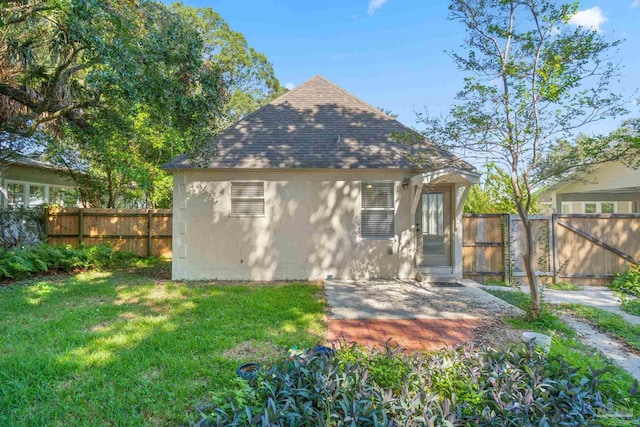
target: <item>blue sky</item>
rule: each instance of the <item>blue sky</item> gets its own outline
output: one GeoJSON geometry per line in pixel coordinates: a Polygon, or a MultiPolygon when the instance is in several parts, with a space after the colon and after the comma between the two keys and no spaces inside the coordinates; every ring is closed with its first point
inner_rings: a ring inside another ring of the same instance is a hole
{"type": "MultiPolygon", "coordinates": [[[[265,54],[272,63],[281,82],[289,86],[299,85],[318,73],[373,105],[390,110],[399,115],[399,120],[407,125],[417,127],[414,111],[422,111],[426,106],[431,114],[447,113],[457,91],[462,87],[463,74],[458,71],[445,50],[456,50],[463,40],[464,34],[462,25],[447,20],[448,0],[351,0],[314,2],[295,0],[182,0],[186,4],[199,7],[210,7],[220,13],[233,29],[243,33],[252,47],[265,54]]],[[[640,86],[640,0],[581,1],[580,8],[582,12],[576,19],[581,25],[597,27],[606,38],[626,39],[615,58],[624,65],[619,89],[629,95],[640,86]]],[[[606,122],[589,130],[607,132],[614,129],[621,120],[606,122]]],[[[640,114],[636,105],[630,107],[636,115],[640,114]]]]}

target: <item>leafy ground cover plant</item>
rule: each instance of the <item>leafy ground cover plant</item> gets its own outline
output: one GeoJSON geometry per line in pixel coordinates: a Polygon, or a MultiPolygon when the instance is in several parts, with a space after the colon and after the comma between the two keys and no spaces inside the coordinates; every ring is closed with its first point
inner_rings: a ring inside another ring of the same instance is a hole
{"type": "Polygon", "coordinates": [[[640,297],[640,265],[636,265],[631,267],[624,273],[616,275],[616,276],[609,286],[609,288],[620,292],[638,297],[640,297]]]}
{"type": "Polygon", "coordinates": [[[240,399],[234,394],[226,405],[214,407],[199,425],[218,426],[355,426],[516,425],[520,426],[545,425],[582,425],[613,421],[613,425],[632,425],[632,416],[616,412],[615,396],[602,393],[601,385],[610,381],[613,368],[608,365],[584,372],[568,363],[559,355],[548,356],[539,352],[531,345],[521,343],[503,352],[471,345],[424,355],[408,355],[391,348],[370,352],[354,347],[339,348],[333,360],[320,355],[301,363],[282,362],[275,365],[255,381],[250,391],[240,399]]]}
{"type": "Polygon", "coordinates": [[[34,246],[8,249],[0,249],[0,280],[5,279],[17,280],[53,271],[60,271],[69,272],[79,270],[99,269],[130,264],[139,258],[132,253],[115,251],[111,245],[80,246],[78,249],[68,245],[53,245],[39,244],[34,246]]]}
{"type": "MultiPolygon", "coordinates": [[[[609,365],[614,374],[609,382],[600,386],[608,395],[615,396],[620,405],[627,408],[629,412],[633,413],[635,422],[630,425],[637,425],[640,418],[640,398],[637,393],[638,386],[636,380],[627,372],[618,366],[610,365],[607,358],[579,341],[574,330],[564,323],[558,316],[558,312],[568,312],[589,321],[589,316],[593,319],[591,323],[598,327],[594,320],[600,316],[600,330],[607,332],[604,328],[609,329],[609,334],[614,335],[613,331],[627,331],[622,334],[631,339],[640,336],[640,332],[619,316],[596,308],[574,304],[573,307],[565,305],[557,306],[545,305],[541,315],[539,319],[534,319],[527,315],[506,319],[509,324],[518,329],[540,332],[552,336],[551,354],[561,357],[582,372],[587,373],[591,369],[601,369],[609,365]]],[[[492,294],[518,307],[526,307],[530,302],[530,295],[520,292],[491,291],[492,294]]],[[[614,422],[610,424],[604,421],[602,425],[619,425],[614,422]]]]}

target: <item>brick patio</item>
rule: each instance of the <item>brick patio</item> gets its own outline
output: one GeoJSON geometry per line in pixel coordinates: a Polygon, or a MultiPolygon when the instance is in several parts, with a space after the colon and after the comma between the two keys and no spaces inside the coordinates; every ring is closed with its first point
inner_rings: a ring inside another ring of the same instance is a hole
{"type": "Polygon", "coordinates": [[[385,342],[391,337],[391,342],[411,351],[430,351],[449,346],[454,346],[474,339],[474,330],[483,325],[483,321],[475,319],[426,319],[331,319],[327,333],[327,339],[331,342],[345,340],[350,343],[354,342],[367,346],[384,346],[385,342]]]}

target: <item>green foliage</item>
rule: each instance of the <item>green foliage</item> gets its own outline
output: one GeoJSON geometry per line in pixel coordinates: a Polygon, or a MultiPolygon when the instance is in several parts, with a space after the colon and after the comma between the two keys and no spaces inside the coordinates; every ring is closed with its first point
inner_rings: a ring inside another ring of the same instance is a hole
{"type": "Polygon", "coordinates": [[[375,426],[390,425],[430,426],[441,425],[517,425],[521,426],[550,425],[580,426],[609,419],[620,425],[631,424],[631,418],[615,412],[617,399],[623,394],[618,390],[603,394],[604,384],[612,381],[614,368],[608,366],[583,372],[570,365],[560,356],[548,356],[523,343],[503,352],[471,346],[424,355],[406,355],[389,348],[381,352],[368,353],[353,347],[338,350],[333,360],[320,355],[301,363],[292,364],[285,361],[273,366],[257,382],[249,399],[253,405],[217,407],[208,413],[207,424],[214,426],[295,426],[339,425],[375,426]],[[373,371],[384,371],[397,370],[395,383],[390,387],[381,386],[373,371]]]}
{"type": "Polygon", "coordinates": [[[0,279],[10,279],[17,280],[35,275],[53,271],[63,271],[68,272],[79,270],[101,269],[125,265],[138,258],[133,253],[114,251],[111,245],[82,246],[78,248],[62,245],[50,246],[42,243],[32,247],[5,249],[0,249],[0,279]]]}
{"type": "MultiPolygon", "coordinates": [[[[611,83],[619,70],[619,64],[605,59],[621,42],[607,40],[601,33],[579,26],[573,26],[568,22],[578,10],[578,3],[560,4],[550,0],[527,2],[515,0],[494,1],[476,0],[451,0],[449,8],[451,20],[459,22],[467,33],[461,52],[451,52],[451,56],[460,70],[468,74],[448,117],[419,116],[426,127],[424,133],[429,140],[460,154],[465,159],[491,161],[508,173],[513,204],[524,226],[524,266],[533,298],[530,311],[536,316],[540,305],[538,282],[535,271],[533,231],[528,216],[535,211],[535,190],[552,177],[545,166],[545,158],[553,153],[558,142],[574,135],[581,127],[597,121],[626,113],[625,102],[621,95],[613,91],[611,83]]],[[[567,156],[555,164],[563,166],[552,173],[557,176],[581,166],[583,158],[567,156]]],[[[619,153],[603,144],[595,144],[597,161],[619,158],[619,153]]]]}
{"type": "Polygon", "coordinates": [[[636,265],[634,266],[630,266],[626,272],[621,274],[616,275],[616,276],[609,286],[609,288],[620,292],[638,297],[640,297],[640,265],[636,265]]]}
{"type": "MultiPolygon", "coordinates": [[[[510,176],[504,170],[492,163],[486,164],[486,170],[483,174],[481,183],[473,186],[470,190],[464,206],[464,213],[502,213],[517,214],[517,209],[510,176]]],[[[531,196],[532,200],[531,213],[539,213],[541,210],[537,195],[533,194],[531,196]]]]}
{"type": "MultiPolygon", "coordinates": [[[[582,372],[587,373],[594,369],[602,369],[607,366],[614,371],[611,382],[602,384],[602,390],[606,393],[616,396],[620,406],[633,413],[636,421],[640,415],[640,399],[637,392],[637,381],[625,369],[610,364],[609,360],[604,356],[578,341],[576,333],[557,316],[555,311],[544,310],[539,318],[533,318],[529,316],[522,316],[506,320],[514,327],[524,330],[532,330],[553,336],[551,354],[562,358],[582,372]]],[[[491,291],[492,294],[512,304],[524,309],[530,304],[530,296],[524,293],[497,291],[491,291]]],[[[619,424],[620,420],[613,420],[611,424],[602,419],[603,425],[634,425],[633,422],[619,424]]],[[[580,310],[589,308],[575,304],[575,306],[580,310]]],[[[595,312],[608,313],[601,310],[595,309],[595,312]]]]}
{"type": "Polygon", "coordinates": [[[488,290],[489,293],[523,310],[525,314],[521,316],[506,319],[507,322],[513,326],[520,329],[532,329],[538,332],[549,334],[560,332],[568,336],[575,336],[575,332],[557,317],[552,307],[543,304],[539,316],[532,316],[529,309],[531,304],[531,300],[530,295],[522,292],[516,291],[488,290]]]}
{"type": "MultiPolygon", "coordinates": [[[[223,19],[211,9],[198,9],[178,4],[170,7],[158,1],[30,0],[9,6],[6,1],[0,1],[0,21],[7,25],[0,37],[0,66],[7,77],[0,84],[0,96],[10,107],[0,112],[0,133],[7,131],[7,135],[32,135],[37,131],[43,135],[41,144],[47,158],[67,169],[79,188],[82,202],[87,206],[112,207],[171,207],[171,175],[159,168],[162,164],[183,153],[199,163],[209,161],[216,154],[211,139],[230,123],[253,111],[284,91],[265,56],[251,48],[242,34],[233,31],[223,19]]],[[[0,162],[4,155],[0,144],[0,162]]]]}

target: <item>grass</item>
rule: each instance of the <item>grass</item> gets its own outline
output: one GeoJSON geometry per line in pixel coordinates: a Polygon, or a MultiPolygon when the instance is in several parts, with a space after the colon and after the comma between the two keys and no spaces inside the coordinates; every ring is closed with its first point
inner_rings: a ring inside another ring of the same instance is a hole
{"type": "Polygon", "coordinates": [[[624,300],[621,304],[621,309],[632,315],[640,316],[640,300],[636,299],[627,299],[629,300],[624,300]]]}
{"type": "Polygon", "coordinates": [[[511,287],[512,285],[503,280],[502,280],[491,279],[484,282],[483,285],[488,286],[494,286],[507,287],[511,287]]]}
{"type": "Polygon", "coordinates": [[[577,304],[562,304],[562,309],[575,316],[586,320],[597,329],[620,340],[629,347],[640,352],[640,325],[632,325],[621,316],[617,314],[613,313],[594,307],[577,304]]]}
{"type": "MultiPolygon", "coordinates": [[[[627,328],[629,332],[619,332],[628,337],[635,336],[635,340],[640,338],[638,327],[632,326],[619,316],[596,308],[588,307],[577,304],[572,304],[559,307],[544,306],[541,316],[536,320],[527,315],[504,319],[516,329],[528,330],[546,334],[552,336],[551,354],[561,356],[586,376],[590,369],[601,369],[610,364],[607,359],[578,341],[575,331],[559,319],[557,315],[557,310],[567,310],[577,316],[589,319],[587,316],[598,318],[601,326],[617,330],[627,328]]],[[[623,410],[631,412],[636,418],[640,417],[640,395],[630,395],[629,391],[635,387],[633,377],[623,369],[613,364],[613,372],[607,376],[608,381],[602,385],[603,389],[608,394],[615,397],[618,407],[623,410]]],[[[521,292],[505,291],[492,291],[488,292],[501,299],[526,311],[530,305],[530,295],[521,292]]]]}
{"type": "Polygon", "coordinates": [[[84,273],[73,276],[33,279],[0,289],[0,425],[187,425],[186,413],[211,398],[213,393],[235,385],[235,370],[239,363],[259,359],[267,363],[285,355],[290,346],[308,347],[314,345],[323,331],[324,304],[318,294],[318,286],[306,283],[271,285],[213,285],[201,283],[175,283],[159,279],[165,266],[143,265],[126,271],[84,273]]]}
{"type": "Polygon", "coordinates": [[[545,285],[545,288],[554,290],[567,291],[578,291],[583,289],[583,287],[567,282],[560,282],[556,283],[550,283],[545,285]]]}

